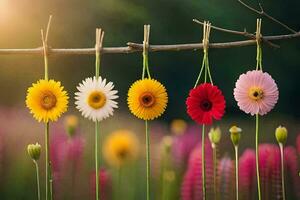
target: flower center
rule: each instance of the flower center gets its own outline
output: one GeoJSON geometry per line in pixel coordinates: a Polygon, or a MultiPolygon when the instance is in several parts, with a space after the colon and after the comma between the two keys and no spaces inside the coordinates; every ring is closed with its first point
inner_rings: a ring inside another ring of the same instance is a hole
{"type": "Polygon", "coordinates": [[[54,107],[56,106],[57,100],[56,96],[50,91],[44,91],[42,94],[41,100],[40,103],[42,108],[46,110],[50,110],[54,107]]]}
{"type": "Polygon", "coordinates": [[[207,99],[206,99],[202,100],[202,102],[200,104],[201,109],[205,111],[210,111],[212,107],[212,102],[207,99]]]}
{"type": "Polygon", "coordinates": [[[153,94],[149,92],[146,92],[142,94],[139,99],[140,103],[143,107],[148,107],[146,108],[153,106],[155,103],[155,98],[153,94]]]}
{"type": "Polygon", "coordinates": [[[263,90],[259,87],[251,87],[249,90],[248,95],[251,99],[256,101],[261,100],[264,96],[263,90]]]}
{"type": "Polygon", "coordinates": [[[128,154],[127,150],[124,148],[120,149],[117,151],[117,157],[121,160],[125,160],[128,154]]]}
{"type": "Polygon", "coordinates": [[[105,105],[106,101],[106,97],[103,92],[97,91],[95,91],[91,93],[88,97],[88,105],[95,109],[99,109],[103,107],[105,105]]]}

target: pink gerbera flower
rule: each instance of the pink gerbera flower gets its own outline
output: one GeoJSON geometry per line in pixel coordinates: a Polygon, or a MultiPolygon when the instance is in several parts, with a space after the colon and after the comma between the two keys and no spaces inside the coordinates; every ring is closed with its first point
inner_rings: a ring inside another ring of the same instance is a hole
{"type": "Polygon", "coordinates": [[[277,102],[279,94],[277,86],[275,82],[272,78],[268,73],[257,70],[252,70],[254,71],[249,71],[245,74],[240,75],[239,79],[237,80],[235,89],[234,90],[234,97],[238,104],[239,108],[245,112],[253,115],[257,114],[264,115],[271,111],[277,102]]]}

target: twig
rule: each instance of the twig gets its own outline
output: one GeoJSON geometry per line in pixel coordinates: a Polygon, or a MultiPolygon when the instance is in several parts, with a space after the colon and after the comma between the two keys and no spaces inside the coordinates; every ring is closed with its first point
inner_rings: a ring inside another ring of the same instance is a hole
{"type": "MultiPolygon", "coordinates": [[[[149,45],[149,52],[170,51],[175,51],[194,50],[203,49],[203,43],[192,43],[188,44],[184,44],[162,45],[149,45]]],[[[52,48],[48,47],[48,53],[51,57],[51,55],[95,55],[95,48],[73,48],[67,49],[61,48],[63,49],[52,48]]],[[[102,54],[113,54],[130,53],[139,52],[143,51],[143,44],[128,42],[126,47],[106,47],[102,49],[102,54]]],[[[226,48],[234,48],[248,46],[256,45],[256,40],[242,40],[244,41],[239,41],[220,43],[210,43],[209,48],[221,49],[226,48]]],[[[0,49],[0,55],[20,55],[18,54],[27,55],[43,55],[43,47],[37,47],[39,48],[21,49],[0,49]]],[[[286,39],[299,38],[300,36],[300,32],[296,32],[298,33],[284,35],[266,36],[262,37],[266,40],[271,41],[288,40],[286,39]]]]}
{"type": "Polygon", "coordinates": [[[46,44],[48,40],[48,37],[50,29],[52,19],[52,15],[50,15],[49,18],[46,30],[45,40],[46,44]]]}
{"type": "Polygon", "coordinates": [[[262,3],[259,3],[260,11],[252,7],[241,0],[238,0],[239,4],[240,3],[247,8],[252,11],[260,15],[264,16],[268,18],[272,21],[280,25],[286,29],[293,33],[297,33],[298,32],[288,26],[282,22],[269,15],[269,14],[265,12],[261,4],[262,3]]]}
{"type": "MultiPolygon", "coordinates": [[[[253,39],[255,39],[255,35],[247,32],[246,30],[242,31],[238,31],[229,29],[222,28],[215,26],[211,25],[211,28],[216,30],[229,33],[233,34],[240,35],[253,39]]],[[[193,19],[193,22],[203,25],[204,25],[204,23],[196,19],[193,19]]]]}
{"type": "MultiPolygon", "coordinates": [[[[228,33],[244,36],[251,39],[256,39],[256,36],[253,34],[246,31],[246,29],[243,31],[238,31],[229,29],[221,28],[216,26],[212,26],[210,27],[216,30],[228,33]]],[[[262,41],[266,43],[272,47],[276,48],[280,48],[280,46],[273,43],[267,40],[262,38],[262,41]]],[[[204,25],[204,23],[196,19],[193,19],[194,22],[199,24],[204,25]]]]}

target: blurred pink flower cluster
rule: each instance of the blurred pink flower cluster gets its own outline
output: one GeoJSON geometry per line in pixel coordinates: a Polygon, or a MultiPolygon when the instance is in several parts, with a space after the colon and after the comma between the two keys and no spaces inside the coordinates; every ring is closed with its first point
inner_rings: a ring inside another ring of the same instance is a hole
{"type": "MultiPolygon", "coordinates": [[[[279,148],[277,145],[269,144],[261,144],[259,147],[259,159],[260,175],[262,190],[262,198],[266,200],[281,199],[281,184],[280,155],[279,148]]],[[[202,195],[201,150],[201,146],[197,146],[191,153],[187,170],[186,170],[182,184],[181,195],[183,200],[195,200],[202,199],[202,195]]],[[[255,200],[256,184],[255,152],[251,149],[246,149],[240,157],[239,162],[240,192],[241,199],[250,200],[255,200]]],[[[290,182],[287,182],[287,195],[288,199],[300,199],[300,193],[298,187],[300,183],[300,179],[298,175],[298,170],[299,168],[296,148],[291,146],[284,147],[284,160],[286,173],[286,177],[289,177],[290,182]]],[[[218,163],[218,174],[217,178],[218,182],[218,190],[224,200],[234,199],[234,177],[235,179],[233,161],[225,155],[218,163]]],[[[208,196],[212,194],[212,172],[213,168],[212,161],[212,155],[210,146],[206,143],[205,151],[206,160],[207,194],[208,196]]],[[[298,146],[299,144],[300,136],[298,136],[298,146]]]]}
{"type": "Polygon", "coordinates": [[[59,199],[70,198],[65,192],[67,187],[73,191],[71,195],[76,195],[76,189],[75,191],[77,181],[76,178],[80,169],[79,168],[82,161],[82,157],[84,148],[84,138],[78,134],[71,137],[69,136],[63,131],[56,127],[52,135],[50,143],[50,156],[52,168],[52,172],[55,194],[55,198],[59,199]]]}

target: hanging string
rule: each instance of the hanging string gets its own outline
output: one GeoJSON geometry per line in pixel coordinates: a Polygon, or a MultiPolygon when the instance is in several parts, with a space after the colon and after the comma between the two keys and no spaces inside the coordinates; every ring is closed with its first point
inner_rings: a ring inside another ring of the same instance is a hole
{"type": "Polygon", "coordinates": [[[148,79],[149,77],[151,80],[150,69],[149,71],[148,56],[149,43],[150,29],[150,25],[144,25],[144,32],[143,49],[143,66],[142,79],[144,79],[147,72],[148,79]]]}
{"type": "Polygon", "coordinates": [[[256,66],[256,70],[263,70],[262,67],[262,40],[261,27],[262,21],[261,19],[257,19],[256,35],[257,51],[256,61],[257,60],[256,66]]]}
{"type": "Polygon", "coordinates": [[[194,88],[196,87],[201,79],[203,72],[204,69],[204,81],[206,84],[207,80],[207,76],[208,76],[210,83],[213,84],[212,78],[209,65],[208,53],[209,45],[209,40],[211,27],[211,23],[204,21],[203,28],[203,41],[202,39],[203,47],[203,51],[204,53],[201,68],[194,86],[194,88]]]}

